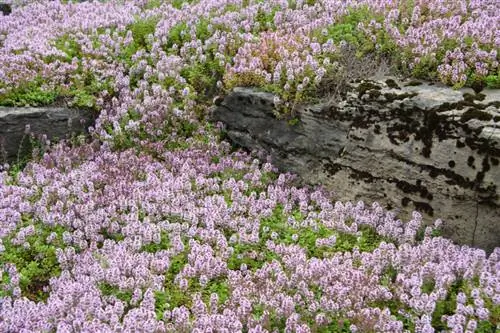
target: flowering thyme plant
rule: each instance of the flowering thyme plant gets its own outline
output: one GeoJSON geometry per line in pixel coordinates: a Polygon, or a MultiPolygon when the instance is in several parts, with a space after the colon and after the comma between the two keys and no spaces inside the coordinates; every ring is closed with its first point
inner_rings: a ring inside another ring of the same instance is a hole
{"type": "Polygon", "coordinates": [[[405,222],[375,204],[333,202],[329,192],[294,187],[293,177],[232,148],[218,137],[222,132],[202,121],[212,96],[238,85],[257,86],[276,93],[275,105],[286,108],[313,95],[327,77],[339,69],[340,50],[350,44],[361,55],[391,57],[414,76],[439,79],[451,85],[483,83],[493,86],[498,83],[498,1],[475,1],[272,0],[142,1],[73,2],[31,1],[16,4],[11,15],[0,17],[0,105],[49,104],[62,99],[75,106],[92,108],[99,112],[90,142],[56,145],[21,171],[4,166],[0,172],[0,332],[276,332],[494,332],[500,322],[500,249],[487,255],[484,251],[457,245],[439,236],[440,219],[432,226],[424,226],[418,212],[405,222]]]}

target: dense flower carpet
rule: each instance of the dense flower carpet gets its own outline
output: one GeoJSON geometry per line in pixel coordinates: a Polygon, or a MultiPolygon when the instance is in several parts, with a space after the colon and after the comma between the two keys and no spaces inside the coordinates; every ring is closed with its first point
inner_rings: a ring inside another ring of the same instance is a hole
{"type": "Polygon", "coordinates": [[[439,235],[440,220],[426,227],[417,211],[409,221],[402,221],[376,204],[335,202],[334,196],[321,188],[300,188],[292,174],[280,174],[272,165],[231,147],[224,139],[224,128],[206,121],[213,95],[226,93],[236,86],[257,86],[276,94],[275,105],[284,112],[295,103],[309,99],[326,78],[339,71],[338,54],[348,45],[355,48],[359,57],[369,53],[391,60],[402,73],[455,86],[499,87],[500,3],[496,0],[320,0],[94,1],[81,3],[13,0],[11,15],[0,17],[0,106],[66,105],[94,110],[98,116],[89,138],[79,138],[57,143],[37,141],[32,161],[3,166],[0,172],[0,332],[475,332],[495,332],[500,324],[500,247],[488,255],[480,249],[456,245],[439,235]]]}

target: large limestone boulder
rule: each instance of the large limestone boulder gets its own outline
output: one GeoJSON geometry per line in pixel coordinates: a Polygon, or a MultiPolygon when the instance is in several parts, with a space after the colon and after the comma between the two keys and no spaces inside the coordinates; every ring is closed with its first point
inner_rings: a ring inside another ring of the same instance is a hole
{"type": "Polygon", "coordinates": [[[391,78],[383,81],[364,81],[352,85],[344,101],[334,104],[324,103],[299,107],[295,114],[284,119],[276,119],[272,94],[248,88],[237,88],[222,100],[213,112],[213,120],[224,122],[230,141],[250,150],[263,150],[270,154],[274,163],[282,170],[297,173],[306,184],[321,185],[335,192],[338,200],[377,202],[398,213],[401,218],[407,218],[414,209],[421,212],[428,224],[439,218],[444,221],[444,235],[459,243],[480,247],[490,252],[500,244],[500,200],[499,196],[500,178],[500,90],[486,90],[480,95],[469,89],[455,90],[443,86],[400,81],[391,78]]]}
{"type": "Polygon", "coordinates": [[[18,158],[19,153],[29,141],[31,134],[36,138],[40,138],[44,135],[50,140],[66,139],[72,136],[87,133],[87,129],[95,122],[95,113],[88,110],[82,110],[60,107],[0,107],[0,163],[6,162],[10,163],[15,162],[18,158]],[[29,133],[25,130],[29,128],[29,133]]]}

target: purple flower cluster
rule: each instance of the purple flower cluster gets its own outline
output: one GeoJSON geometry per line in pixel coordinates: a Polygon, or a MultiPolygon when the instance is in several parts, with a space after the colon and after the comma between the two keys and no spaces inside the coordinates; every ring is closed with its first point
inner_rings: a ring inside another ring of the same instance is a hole
{"type": "Polygon", "coordinates": [[[64,226],[68,230],[63,237],[68,246],[56,253],[63,273],[50,279],[48,301],[35,303],[19,294],[17,269],[8,265],[2,269],[10,278],[10,284],[2,287],[17,291],[2,299],[0,310],[0,330],[5,331],[170,331],[240,331],[245,328],[257,332],[272,331],[281,319],[286,330],[309,332],[313,327],[326,327],[341,319],[350,321],[351,331],[404,332],[401,315],[413,322],[417,331],[433,331],[430,322],[438,303],[444,301],[457,281],[464,281],[456,302],[456,312],[443,318],[450,329],[465,329],[488,319],[500,303],[498,275],[500,263],[498,250],[487,257],[483,251],[454,245],[447,239],[425,237],[422,243],[414,241],[422,218],[416,212],[410,222],[401,222],[375,204],[371,206],[333,203],[327,193],[296,188],[290,185],[291,175],[281,175],[274,181],[266,177],[273,168],[268,164],[260,166],[258,161],[243,153],[230,153],[228,146],[214,143],[172,153],[157,147],[162,156],[160,160],[133,151],[113,152],[105,148],[84,147],[77,151],[55,150],[38,163],[31,163],[13,185],[7,185],[10,176],[3,172],[4,183],[0,186],[2,225],[3,235],[16,233],[16,242],[32,232],[32,227],[16,228],[21,221],[20,212],[46,224],[64,226]],[[391,242],[381,241],[373,251],[359,251],[360,242],[352,251],[334,250],[342,235],[352,235],[355,243],[363,238],[365,227],[369,226],[391,242]],[[329,249],[322,257],[311,257],[301,241],[306,230],[330,230],[331,236],[317,237],[314,246],[329,249]],[[188,301],[167,307],[158,318],[156,293],[167,293],[176,291],[184,294],[188,301]],[[266,230],[263,225],[280,206],[289,215],[284,228],[266,230]],[[226,299],[222,302],[216,290],[209,291],[208,298],[202,298],[205,288],[223,281],[227,287],[226,299]],[[132,296],[125,300],[102,292],[101,285],[109,285],[132,296]],[[260,267],[244,260],[236,267],[230,266],[231,260],[253,258],[262,263],[260,267]],[[152,252],[144,250],[149,246],[162,244],[167,236],[169,245],[152,252]],[[174,276],[168,275],[179,256],[183,258],[174,276]],[[298,230],[290,240],[286,240],[287,229],[298,230]],[[432,289],[425,289],[427,281],[433,281],[432,289]],[[397,303],[399,314],[389,306],[397,303]]]}

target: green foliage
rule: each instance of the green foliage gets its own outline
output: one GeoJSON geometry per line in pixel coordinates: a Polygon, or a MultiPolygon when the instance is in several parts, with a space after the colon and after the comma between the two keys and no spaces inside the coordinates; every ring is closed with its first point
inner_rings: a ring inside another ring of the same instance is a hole
{"type": "Polygon", "coordinates": [[[148,35],[155,33],[157,23],[158,23],[159,19],[155,17],[151,17],[146,19],[138,19],[133,23],[129,25],[127,30],[131,30],[135,46],[138,48],[143,48],[149,50],[149,44],[147,40],[148,35]]]}
{"type": "MultiPolygon", "coordinates": [[[[54,46],[58,49],[67,54],[64,60],[70,63],[74,57],[81,59],[83,56],[82,48],[80,44],[76,41],[75,37],[74,37],[69,34],[65,34],[55,39],[54,46]]],[[[44,60],[47,62],[51,62],[55,60],[52,55],[44,60]]]]}
{"type": "Polygon", "coordinates": [[[432,278],[427,278],[425,279],[424,280],[421,289],[423,293],[429,294],[434,290],[436,281],[432,278]]]}
{"type": "Polygon", "coordinates": [[[159,321],[163,316],[164,311],[184,305],[189,307],[191,303],[191,299],[186,292],[180,289],[178,284],[174,283],[174,279],[180,272],[187,262],[187,257],[190,250],[189,246],[186,246],[185,250],[170,259],[170,265],[165,275],[165,286],[164,284],[165,291],[155,291],[155,312],[159,321]]]}
{"type": "Polygon", "coordinates": [[[274,17],[277,11],[278,12],[281,8],[278,6],[274,6],[271,11],[267,11],[261,7],[259,7],[255,18],[255,21],[259,23],[259,27],[258,31],[275,30],[276,28],[275,24],[274,23],[274,17]]]}
{"type": "Polygon", "coordinates": [[[437,67],[439,63],[435,57],[429,56],[424,56],[420,58],[419,63],[414,66],[412,72],[413,77],[420,79],[429,80],[433,81],[437,79],[438,75],[437,74],[437,67]]]}
{"type": "MultiPolygon", "coordinates": [[[[107,228],[103,227],[101,230],[101,234],[103,235],[105,241],[106,240],[112,240],[116,242],[117,242],[121,241],[125,239],[125,237],[123,234],[119,233],[113,233],[109,232],[107,228]]],[[[102,247],[103,243],[104,242],[98,242],[98,246],[99,248],[102,247]]]]}
{"type": "Polygon", "coordinates": [[[149,10],[153,9],[158,8],[162,5],[163,1],[161,0],[148,0],[144,7],[147,11],[149,8],[149,10]]]}
{"type": "Polygon", "coordinates": [[[278,259],[278,256],[273,252],[267,249],[264,238],[257,243],[239,243],[233,246],[234,251],[230,258],[228,259],[227,264],[229,269],[234,270],[239,270],[242,264],[245,264],[249,270],[254,271],[263,267],[266,262],[271,262],[278,259]]]}
{"type": "MultiPolygon", "coordinates": [[[[20,276],[20,285],[22,296],[34,301],[43,301],[47,299],[49,293],[45,290],[49,285],[50,278],[58,276],[61,271],[56,254],[56,248],[65,248],[62,238],[63,233],[67,231],[63,226],[57,225],[53,226],[45,224],[40,221],[33,220],[31,216],[23,214],[21,223],[13,232],[2,240],[6,250],[0,253],[0,265],[7,263],[14,264],[20,276]],[[26,227],[33,224],[35,228],[35,234],[25,237],[25,244],[30,244],[26,248],[23,244],[17,245],[12,242],[21,228],[26,227]],[[54,239],[48,244],[47,239],[51,233],[55,233],[54,239]]],[[[0,290],[0,297],[6,296],[4,291],[0,290]]]]}
{"type": "Polygon", "coordinates": [[[188,138],[192,137],[195,132],[198,128],[198,126],[196,123],[186,120],[181,120],[179,123],[178,129],[177,130],[177,134],[181,136],[181,137],[188,138]]]}
{"type": "MultiPolygon", "coordinates": [[[[134,134],[124,128],[130,120],[136,121],[140,119],[141,115],[132,109],[129,109],[127,113],[120,120],[120,131],[115,133],[113,126],[109,123],[105,124],[104,128],[108,134],[112,136],[113,150],[124,150],[135,147],[134,138],[134,134]]],[[[144,138],[145,134],[142,125],[137,134],[140,138],[144,138]]]]}
{"type": "Polygon", "coordinates": [[[388,265],[382,273],[381,276],[380,281],[381,285],[388,287],[389,286],[395,283],[397,276],[398,272],[394,266],[392,265],[388,265]]]}
{"type": "Polygon", "coordinates": [[[230,287],[224,279],[216,279],[208,282],[207,286],[203,289],[202,294],[202,298],[205,303],[209,303],[210,297],[212,293],[218,294],[219,300],[219,305],[223,304],[230,298],[231,292],[230,287]]]}
{"type": "Polygon", "coordinates": [[[432,326],[438,331],[447,330],[447,324],[442,321],[442,315],[454,315],[456,308],[457,301],[456,303],[457,293],[465,291],[465,281],[462,279],[457,279],[451,286],[445,299],[443,300],[439,300],[436,302],[436,306],[432,316],[432,326]]]}
{"type": "Polygon", "coordinates": [[[0,95],[0,106],[18,107],[31,106],[42,106],[51,104],[56,100],[57,92],[53,90],[46,90],[42,89],[43,81],[42,77],[38,77],[33,80],[22,84],[19,87],[9,90],[5,93],[0,95]]]}
{"type": "Polygon", "coordinates": [[[498,329],[498,325],[497,325],[491,321],[481,320],[482,321],[478,321],[478,322],[475,332],[480,333],[496,333],[498,329]]]}
{"type": "MultiPolygon", "coordinates": [[[[223,79],[224,67],[220,65],[220,61],[213,56],[213,50],[207,52],[207,60],[203,63],[195,63],[185,67],[181,71],[181,76],[185,78],[190,86],[192,86],[196,92],[198,92],[200,97],[198,102],[203,102],[208,100],[208,98],[214,95],[216,90],[216,82],[223,79]]],[[[207,28],[209,21],[205,19],[202,19],[196,28],[196,32],[197,38],[204,42],[210,35],[207,28]]],[[[174,40],[181,37],[177,35],[174,35],[174,40]]],[[[183,42],[181,39],[179,42],[183,42]]]]}
{"type": "Polygon", "coordinates": [[[84,71],[80,61],[84,56],[80,45],[75,38],[66,34],[54,40],[54,46],[60,50],[66,53],[66,57],[61,57],[49,56],[45,58],[45,62],[52,62],[57,60],[66,62],[70,62],[75,58],[79,59],[78,68],[72,76],[67,78],[67,83],[71,83],[70,88],[68,89],[60,87],[53,89],[43,89],[44,82],[44,78],[40,76],[31,81],[23,83],[18,88],[10,89],[5,93],[0,95],[0,105],[5,106],[43,106],[53,104],[59,99],[70,100],[70,106],[81,108],[96,110],[96,95],[106,89],[112,96],[114,93],[110,80],[102,80],[96,77],[94,73],[88,71],[84,71]]]}
{"type": "Polygon", "coordinates": [[[218,304],[220,305],[225,303],[230,298],[231,291],[225,279],[223,277],[211,280],[204,286],[200,285],[196,278],[188,279],[188,291],[181,290],[177,284],[167,282],[164,292],[156,291],[155,294],[155,312],[158,320],[161,320],[163,315],[164,311],[183,306],[190,307],[192,303],[191,294],[200,293],[201,297],[205,304],[209,304],[211,294],[216,293],[219,298],[218,304]]]}
{"type": "Polygon", "coordinates": [[[90,109],[95,107],[96,99],[96,97],[88,92],[89,91],[81,90],[76,90],[74,94],[73,105],[74,106],[80,108],[86,108],[90,109]]]}
{"type": "Polygon", "coordinates": [[[187,24],[185,22],[181,22],[171,28],[168,35],[166,45],[164,46],[164,50],[168,53],[172,53],[171,49],[174,44],[178,46],[180,48],[183,44],[189,40],[189,36],[187,36],[188,28],[187,24]]]}
{"type": "Polygon", "coordinates": [[[162,250],[166,250],[170,248],[171,246],[170,240],[166,231],[161,231],[161,236],[160,241],[157,245],[157,243],[152,243],[145,245],[142,246],[141,251],[147,252],[150,253],[155,253],[162,250]]]}
{"type": "Polygon", "coordinates": [[[185,306],[189,308],[191,305],[192,301],[188,293],[180,289],[177,284],[170,285],[168,291],[167,289],[163,292],[159,291],[155,291],[155,307],[156,319],[161,320],[165,311],[170,310],[177,307],[185,306]]]}
{"type": "Polygon", "coordinates": [[[265,324],[264,323],[264,328],[269,331],[278,330],[284,331],[286,324],[286,317],[281,316],[277,313],[276,309],[267,307],[260,303],[258,304],[253,304],[251,313],[255,320],[260,320],[267,309],[268,314],[268,318],[265,324]]]}
{"type": "MultiPolygon", "coordinates": [[[[230,76],[225,73],[224,80],[225,89],[230,90],[235,87],[266,87],[266,91],[272,92],[269,88],[270,87],[276,88],[276,86],[267,84],[263,76],[253,72],[245,72],[241,73],[237,73],[230,76]]],[[[277,88],[276,91],[282,92],[282,88],[277,88]]]]}
{"type": "Polygon", "coordinates": [[[500,71],[495,75],[488,75],[485,79],[486,84],[488,88],[495,89],[500,89],[500,71]]]}
{"type": "Polygon", "coordinates": [[[208,27],[210,24],[210,20],[207,18],[200,18],[199,22],[196,26],[196,37],[203,42],[204,42],[209,38],[211,37],[212,33],[210,33],[208,27]]]}
{"type": "Polygon", "coordinates": [[[298,222],[305,220],[303,214],[298,210],[293,210],[290,215],[284,214],[282,206],[278,205],[271,216],[261,220],[261,238],[265,240],[270,239],[271,234],[275,231],[278,235],[278,242],[285,244],[297,244],[305,250],[308,257],[324,258],[331,255],[336,252],[342,252],[351,251],[356,247],[362,252],[370,252],[379,246],[382,241],[390,242],[391,240],[378,235],[374,229],[370,226],[362,225],[358,228],[361,233],[360,237],[350,234],[341,232],[327,227],[320,223],[315,227],[305,227],[293,228],[287,220],[291,217],[298,222]],[[330,237],[335,235],[336,241],[333,246],[316,246],[316,240],[330,237]],[[293,235],[297,235],[298,239],[294,242],[293,235]]]}
{"type": "MultiPolygon", "coordinates": [[[[334,320],[333,322],[325,326],[321,326],[317,328],[316,332],[321,333],[349,333],[351,332],[350,327],[351,324],[349,320],[334,320]]],[[[311,325],[315,325],[312,323],[311,321],[311,325]]]]}
{"type": "Polygon", "coordinates": [[[371,252],[377,248],[382,241],[388,243],[393,241],[389,238],[379,235],[373,227],[366,225],[360,225],[358,229],[362,232],[361,236],[357,241],[357,245],[361,252],[371,252]]]}
{"type": "Polygon", "coordinates": [[[132,298],[133,293],[129,290],[120,290],[119,286],[114,286],[108,283],[100,283],[99,285],[99,289],[104,296],[114,296],[118,299],[126,303],[127,304],[129,304],[132,298]]]}
{"type": "Polygon", "coordinates": [[[352,46],[357,50],[359,57],[372,52],[379,54],[388,54],[395,52],[395,43],[386,32],[385,29],[377,29],[371,28],[372,33],[376,35],[376,42],[373,42],[371,38],[357,26],[362,23],[367,29],[369,23],[373,21],[379,23],[383,23],[385,17],[376,14],[367,6],[361,6],[356,8],[349,8],[348,14],[342,17],[334,24],[327,28],[326,36],[319,31],[314,34],[317,38],[323,42],[331,38],[336,45],[343,41],[352,46]]]}
{"type": "Polygon", "coordinates": [[[172,6],[177,9],[182,9],[182,6],[185,4],[191,5],[192,4],[198,1],[199,0],[172,0],[172,6]]]}
{"type": "MultiPolygon", "coordinates": [[[[154,35],[156,30],[156,26],[159,21],[159,17],[148,17],[150,18],[143,19],[137,18],[135,22],[132,23],[127,26],[127,31],[131,31],[133,40],[131,43],[125,46],[120,50],[120,54],[118,56],[118,60],[126,65],[127,69],[133,66],[134,62],[132,59],[133,55],[137,53],[141,48],[147,51],[151,51],[151,46],[148,40],[148,35],[154,35]]],[[[131,77],[131,82],[133,79],[131,77]]],[[[133,83],[130,84],[133,86],[133,83]]]]}

